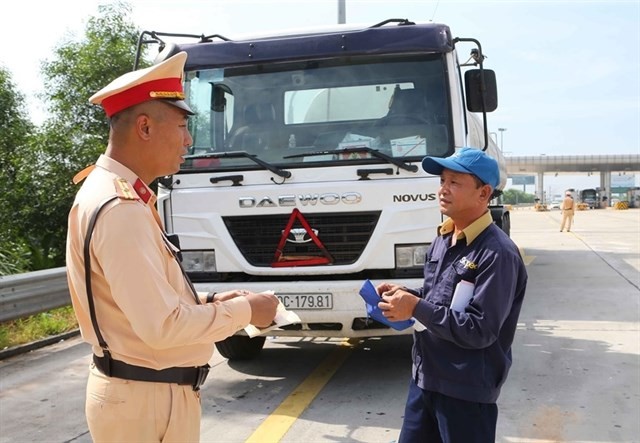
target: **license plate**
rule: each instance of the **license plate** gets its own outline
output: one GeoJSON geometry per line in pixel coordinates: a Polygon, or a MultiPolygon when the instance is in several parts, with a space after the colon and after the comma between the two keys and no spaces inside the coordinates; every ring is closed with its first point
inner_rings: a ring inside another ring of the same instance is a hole
{"type": "Polygon", "coordinates": [[[286,309],[295,310],[330,310],[333,306],[331,293],[292,294],[288,294],[277,294],[277,296],[285,307],[286,309]]]}

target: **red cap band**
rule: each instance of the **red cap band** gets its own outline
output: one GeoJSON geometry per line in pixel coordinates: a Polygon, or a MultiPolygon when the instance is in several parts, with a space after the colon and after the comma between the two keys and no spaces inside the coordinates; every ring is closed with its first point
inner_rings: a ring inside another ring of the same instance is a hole
{"type": "Polygon", "coordinates": [[[110,117],[118,112],[135,105],[153,99],[183,99],[184,95],[181,78],[165,78],[142,83],[113,95],[102,100],[101,104],[105,111],[107,117],[110,117]]]}

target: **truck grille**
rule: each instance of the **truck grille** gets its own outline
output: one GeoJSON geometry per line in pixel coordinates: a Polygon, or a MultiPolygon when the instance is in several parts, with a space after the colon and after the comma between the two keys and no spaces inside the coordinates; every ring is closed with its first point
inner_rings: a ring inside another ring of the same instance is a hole
{"type": "MultiPolygon", "coordinates": [[[[317,236],[333,258],[333,265],[344,265],[353,263],[359,258],[374,230],[381,212],[368,212],[321,214],[303,213],[304,217],[312,229],[317,230],[317,236]]],[[[271,267],[278,245],[289,220],[290,214],[280,215],[243,216],[223,217],[224,222],[236,245],[245,258],[251,265],[261,267],[271,267]]],[[[286,242],[283,255],[315,256],[320,255],[319,250],[313,241],[303,243],[296,243],[286,242]]],[[[292,228],[301,228],[300,222],[296,221],[292,228]]]]}

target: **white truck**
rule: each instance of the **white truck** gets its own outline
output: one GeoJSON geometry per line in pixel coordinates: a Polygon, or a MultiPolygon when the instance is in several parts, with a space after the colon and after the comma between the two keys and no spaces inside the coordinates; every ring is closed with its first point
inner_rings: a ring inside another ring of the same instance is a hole
{"type": "MultiPolygon", "coordinates": [[[[140,37],[136,65],[147,43],[159,43],[158,62],[182,50],[188,53],[184,77],[186,99],[197,115],[189,121],[194,143],[181,171],[158,182],[158,208],[167,230],[180,238],[184,267],[199,291],[219,291],[235,288],[275,292],[287,308],[297,313],[302,322],[268,332],[273,336],[324,337],[365,337],[412,333],[412,328],[399,332],[369,318],[358,292],[364,281],[394,281],[413,288],[421,285],[426,250],[442,220],[437,199],[439,177],[425,173],[420,165],[424,155],[447,156],[465,145],[487,150],[502,165],[501,189],[507,181],[503,158],[488,134],[486,114],[497,107],[495,73],[483,68],[484,54],[476,39],[452,38],[449,27],[442,24],[417,24],[405,19],[392,19],[367,27],[341,25],[331,29],[309,30],[233,40],[219,35],[201,36],[143,31],[140,37]],[[455,47],[465,44],[471,47],[469,61],[460,64],[455,47]],[[165,42],[187,38],[188,43],[165,42]]],[[[241,332],[216,345],[222,355],[233,360],[256,357],[264,345],[265,336],[251,338],[241,332]]],[[[509,233],[509,214],[501,204],[490,207],[496,223],[509,233]]]]}

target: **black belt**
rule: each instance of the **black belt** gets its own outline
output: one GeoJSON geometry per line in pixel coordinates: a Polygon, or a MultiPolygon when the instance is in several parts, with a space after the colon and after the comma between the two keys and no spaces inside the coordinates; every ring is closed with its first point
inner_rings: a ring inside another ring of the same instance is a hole
{"type": "Polygon", "coordinates": [[[107,353],[105,357],[99,357],[94,354],[93,361],[98,369],[107,376],[130,380],[167,383],[176,383],[180,385],[191,385],[194,391],[198,391],[200,387],[206,379],[210,368],[208,364],[198,367],[175,367],[159,370],[131,365],[124,362],[112,359],[107,353]]]}

